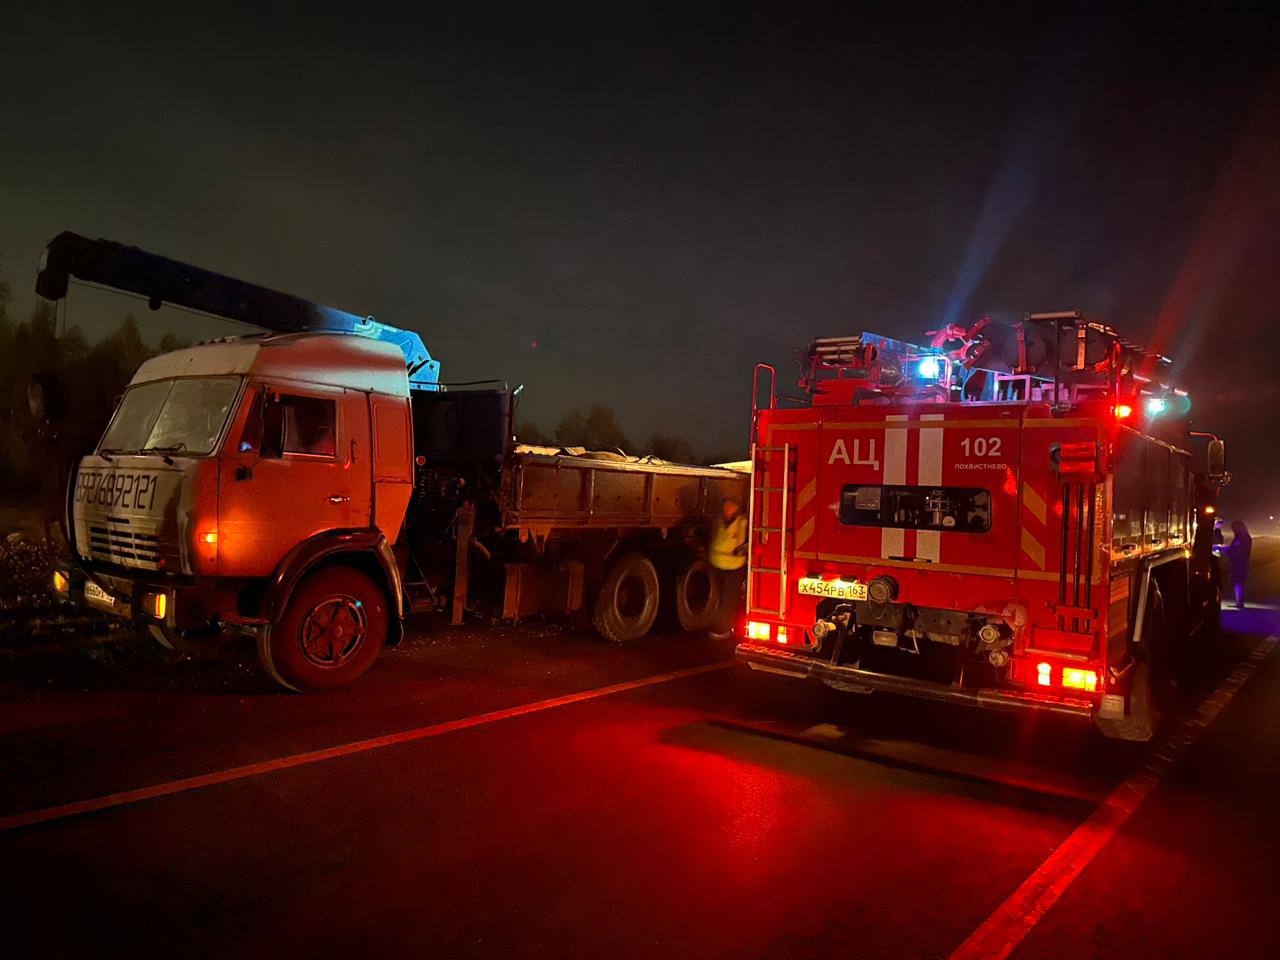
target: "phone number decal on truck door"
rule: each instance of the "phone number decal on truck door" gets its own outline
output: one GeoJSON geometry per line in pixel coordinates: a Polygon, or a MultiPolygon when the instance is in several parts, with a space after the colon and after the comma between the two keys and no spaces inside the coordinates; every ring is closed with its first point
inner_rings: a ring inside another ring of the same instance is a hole
{"type": "Polygon", "coordinates": [[[154,474],[112,471],[107,473],[97,472],[81,472],[78,477],[75,498],[75,503],[86,503],[109,507],[116,506],[146,511],[150,511],[154,501],[158,479],[154,474]]]}

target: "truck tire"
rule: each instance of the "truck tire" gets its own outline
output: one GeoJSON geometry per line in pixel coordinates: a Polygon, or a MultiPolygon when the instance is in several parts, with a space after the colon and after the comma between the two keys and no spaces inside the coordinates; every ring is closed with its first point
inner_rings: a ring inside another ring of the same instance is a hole
{"type": "Polygon", "coordinates": [[[1219,580],[1215,580],[1210,589],[1202,622],[1199,631],[1198,644],[1202,653],[1205,646],[1217,641],[1221,626],[1221,603],[1222,599],[1221,584],[1219,580]]]}
{"type": "Polygon", "coordinates": [[[679,624],[683,630],[690,632],[704,632],[713,625],[719,605],[719,584],[708,561],[700,558],[692,558],[682,565],[674,581],[674,605],[679,624]]]}
{"type": "Polygon", "coordinates": [[[264,669],[281,685],[298,693],[332,689],[354,681],[368,669],[383,649],[388,631],[389,615],[385,594],[368,576],[348,566],[329,566],[307,576],[297,585],[280,620],[261,631],[258,637],[258,655],[264,669]]]}
{"type": "Polygon", "coordinates": [[[1136,664],[1128,698],[1125,717],[1121,719],[1097,719],[1097,724],[1102,733],[1110,738],[1142,742],[1149,741],[1158,733],[1163,716],[1171,706],[1174,690],[1174,673],[1176,666],[1172,661],[1163,600],[1158,587],[1153,581],[1149,596],[1143,631],[1147,656],[1136,664]]]}
{"type": "Polygon", "coordinates": [[[602,637],[618,644],[638,640],[647,634],[653,625],[659,609],[659,579],[653,563],[639,551],[627,551],[619,556],[610,567],[601,584],[594,608],[593,625],[602,637]]]}

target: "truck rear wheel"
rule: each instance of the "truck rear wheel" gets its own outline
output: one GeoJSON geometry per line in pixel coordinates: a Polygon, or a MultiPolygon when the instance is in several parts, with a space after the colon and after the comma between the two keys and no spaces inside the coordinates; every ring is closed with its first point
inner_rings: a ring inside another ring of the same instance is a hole
{"type": "Polygon", "coordinates": [[[707,631],[713,624],[719,606],[719,584],[708,561],[695,557],[682,565],[674,581],[674,603],[678,622],[684,631],[697,632],[707,631]]]}
{"type": "Polygon", "coordinates": [[[1163,714],[1170,708],[1173,699],[1175,667],[1166,627],[1165,610],[1160,589],[1153,583],[1151,587],[1143,626],[1145,659],[1136,663],[1129,693],[1125,717],[1121,719],[1097,719],[1097,726],[1109,738],[1143,742],[1151,740],[1159,730],[1163,714]]]}
{"type": "Polygon", "coordinates": [[[334,688],[354,681],[370,667],[383,648],[388,630],[388,612],[385,594],[368,576],[348,566],[331,566],[309,575],[297,585],[281,620],[263,630],[258,639],[258,656],[264,668],[278,683],[294,691],[307,692],[334,688]]]}
{"type": "Polygon", "coordinates": [[[639,551],[628,551],[619,556],[610,567],[601,584],[594,608],[593,624],[601,636],[616,643],[630,642],[645,636],[653,626],[659,608],[659,579],[653,563],[639,551]]]}

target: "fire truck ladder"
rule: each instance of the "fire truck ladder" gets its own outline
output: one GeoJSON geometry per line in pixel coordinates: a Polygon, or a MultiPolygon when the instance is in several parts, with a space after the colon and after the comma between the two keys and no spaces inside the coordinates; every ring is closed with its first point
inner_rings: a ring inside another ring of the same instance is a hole
{"type": "Polygon", "coordinates": [[[787,608],[787,573],[788,508],[795,477],[794,449],[790,443],[779,446],[763,446],[752,444],[752,470],[749,503],[749,529],[746,606],[748,614],[759,613],[784,616],[787,608]],[[765,578],[776,578],[777,606],[765,608],[757,605],[765,578]]]}

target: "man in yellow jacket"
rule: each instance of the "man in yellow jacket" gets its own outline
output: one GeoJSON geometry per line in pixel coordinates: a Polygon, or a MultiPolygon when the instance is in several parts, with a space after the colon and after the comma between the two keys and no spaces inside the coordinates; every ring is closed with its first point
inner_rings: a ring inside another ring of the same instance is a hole
{"type": "Polygon", "coordinates": [[[716,621],[710,636],[714,639],[726,639],[732,635],[734,622],[742,594],[746,573],[748,530],[747,518],[742,515],[739,502],[726,497],[722,503],[722,512],[713,525],[710,548],[710,563],[719,588],[719,603],[716,621]]]}

